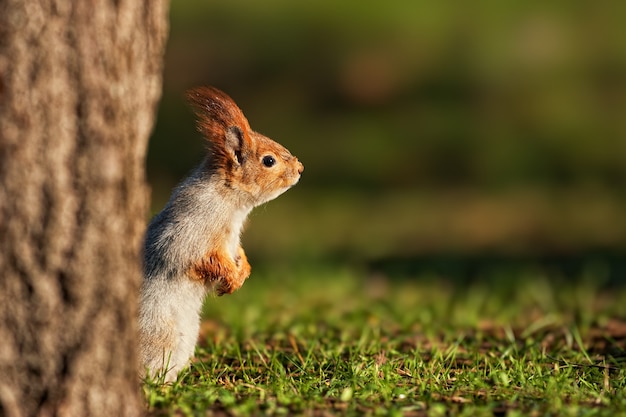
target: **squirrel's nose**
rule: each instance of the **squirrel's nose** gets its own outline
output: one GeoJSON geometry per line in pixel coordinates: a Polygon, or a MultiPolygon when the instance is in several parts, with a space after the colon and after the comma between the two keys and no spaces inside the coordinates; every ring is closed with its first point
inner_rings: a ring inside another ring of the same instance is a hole
{"type": "Polygon", "coordinates": [[[297,170],[299,174],[303,174],[302,173],[304,169],[304,168],[303,164],[299,161],[298,161],[296,157],[297,164],[298,162],[298,166],[297,170]]]}

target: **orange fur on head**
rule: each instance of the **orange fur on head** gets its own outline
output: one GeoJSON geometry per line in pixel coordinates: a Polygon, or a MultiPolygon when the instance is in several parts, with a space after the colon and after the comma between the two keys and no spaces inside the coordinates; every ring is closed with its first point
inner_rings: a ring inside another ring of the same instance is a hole
{"type": "Polygon", "coordinates": [[[216,165],[227,168],[232,162],[232,155],[227,148],[227,135],[232,128],[239,129],[243,141],[242,146],[251,145],[250,133],[250,126],[242,111],[228,95],[220,90],[213,87],[198,87],[187,92],[187,98],[198,118],[197,123],[198,129],[205,137],[209,141],[216,165]]]}

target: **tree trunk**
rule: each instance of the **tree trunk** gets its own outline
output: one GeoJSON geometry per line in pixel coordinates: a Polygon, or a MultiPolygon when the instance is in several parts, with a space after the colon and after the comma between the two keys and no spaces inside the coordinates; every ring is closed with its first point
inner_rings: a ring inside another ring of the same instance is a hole
{"type": "Polygon", "coordinates": [[[161,89],[162,60],[167,32],[167,0],[134,1],[124,0],[0,0],[0,416],[124,416],[141,414],[136,354],[136,318],[138,290],[141,278],[140,250],[148,199],[144,168],[146,147],[161,89]]]}

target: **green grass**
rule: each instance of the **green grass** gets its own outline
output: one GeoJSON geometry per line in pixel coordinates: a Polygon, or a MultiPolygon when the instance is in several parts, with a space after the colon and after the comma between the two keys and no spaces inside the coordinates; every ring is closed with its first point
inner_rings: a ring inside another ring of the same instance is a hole
{"type": "Polygon", "coordinates": [[[564,415],[626,415],[626,372],[624,349],[626,326],[625,290],[602,291],[592,284],[593,276],[579,279],[576,284],[539,273],[497,273],[475,283],[461,285],[435,276],[391,278],[338,268],[310,268],[277,270],[271,274],[257,270],[237,294],[208,300],[195,362],[173,385],[162,385],[150,380],[144,386],[147,407],[152,415],[336,415],[399,415],[414,416],[465,415],[469,416],[564,415]]]}

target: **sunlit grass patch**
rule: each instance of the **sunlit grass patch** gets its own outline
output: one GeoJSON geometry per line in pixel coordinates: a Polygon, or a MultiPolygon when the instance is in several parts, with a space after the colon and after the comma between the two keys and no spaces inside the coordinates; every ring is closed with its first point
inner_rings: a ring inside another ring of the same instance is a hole
{"type": "Polygon", "coordinates": [[[208,300],[195,362],[170,387],[148,382],[144,389],[151,413],[204,415],[207,411],[237,415],[262,414],[298,414],[443,415],[447,412],[463,415],[569,414],[573,415],[626,413],[624,345],[626,338],[623,290],[602,291],[588,284],[565,285],[537,273],[507,281],[490,279],[460,286],[441,278],[387,279],[331,267],[304,269],[294,275],[286,271],[254,275],[237,295],[208,300]]]}

